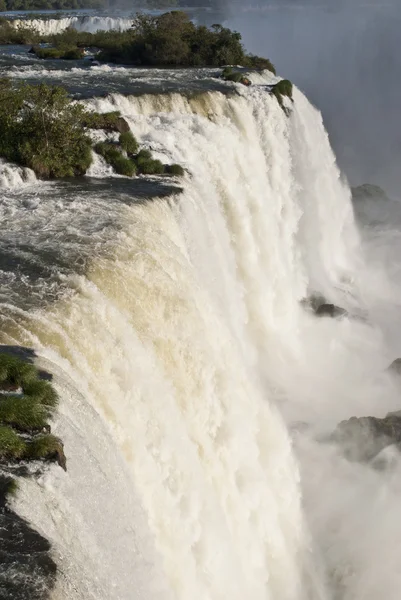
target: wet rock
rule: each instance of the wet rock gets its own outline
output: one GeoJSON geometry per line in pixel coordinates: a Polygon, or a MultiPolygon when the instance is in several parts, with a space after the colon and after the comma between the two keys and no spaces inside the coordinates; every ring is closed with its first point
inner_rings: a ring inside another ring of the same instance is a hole
{"type": "Polygon", "coordinates": [[[6,494],[10,478],[0,474],[0,598],[6,600],[46,600],[54,586],[57,568],[50,554],[51,547],[49,542],[31,527],[28,522],[23,519],[7,505],[6,494]]]}
{"type": "Polygon", "coordinates": [[[326,303],[322,304],[316,309],[315,314],[318,316],[328,316],[333,318],[346,315],[347,313],[344,309],[333,304],[329,303],[326,303]]]}
{"type": "Polygon", "coordinates": [[[317,294],[313,294],[310,296],[302,300],[301,303],[306,309],[316,313],[314,314],[320,317],[323,316],[328,316],[332,318],[347,315],[347,311],[344,309],[331,303],[328,303],[326,299],[321,295],[317,294]]]}
{"type": "Polygon", "coordinates": [[[116,128],[119,133],[125,133],[130,132],[130,128],[128,123],[124,117],[119,117],[116,121],[116,128]]]}
{"type": "Polygon", "coordinates": [[[401,447],[401,410],[400,412],[390,413],[384,418],[368,417],[353,417],[340,423],[333,434],[331,439],[341,446],[346,457],[350,460],[355,461],[368,462],[374,459],[381,451],[390,446],[395,445],[399,448],[401,447]]]}
{"type": "Polygon", "coordinates": [[[387,370],[396,374],[401,375],[401,358],[397,358],[399,359],[395,359],[388,368],[387,370]]]}

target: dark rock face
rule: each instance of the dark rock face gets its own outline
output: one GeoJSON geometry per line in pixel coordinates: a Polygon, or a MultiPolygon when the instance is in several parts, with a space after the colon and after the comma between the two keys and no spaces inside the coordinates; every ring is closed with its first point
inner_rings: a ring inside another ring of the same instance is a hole
{"type": "Polygon", "coordinates": [[[46,600],[54,586],[57,568],[50,554],[50,543],[37,532],[31,528],[29,524],[8,507],[5,494],[7,478],[0,474],[0,600],[46,600]]]}
{"type": "Polygon", "coordinates": [[[315,312],[316,316],[328,316],[333,318],[346,315],[347,314],[345,310],[333,304],[328,303],[324,303],[319,306],[315,312]]]}
{"type": "Polygon", "coordinates": [[[401,375],[401,358],[397,358],[399,359],[394,360],[388,368],[387,370],[395,373],[399,375],[401,375]]]}
{"type": "Polygon", "coordinates": [[[125,118],[121,117],[119,117],[116,122],[116,128],[119,133],[126,133],[130,132],[130,128],[128,123],[125,118]]]}
{"type": "Polygon", "coordinates": [[[332,436],[332,440],[340,444],[343,450],[345,455],[349,460],[356,461],[368,462],[372,460],[385,448],[394,444],[401,450],[401,410],[400,412],[390,413],[384,418],[368,417],[353,417],[339,424],[332,436]]]}
{"type": "Polygon", "coordinates": [[[326,299],[322,295],[314,294],[309,297],[303,300],[302,303],[306,308],[314,312],[316,316],[322,317],[323,316],[328,316],[332,318],[343,316],[348,314],[346,310],[331,303],[328,303],[326,299]]]}

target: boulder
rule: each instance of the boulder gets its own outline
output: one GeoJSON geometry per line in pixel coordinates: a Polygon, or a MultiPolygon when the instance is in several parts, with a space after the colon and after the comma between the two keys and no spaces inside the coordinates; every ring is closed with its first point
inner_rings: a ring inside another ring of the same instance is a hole
{"type": "Polygon", "coordinates": [[[345,455],[349,460],[354,461],[368,462],[374,459],[381,451],[390,446],[394,445],[398,448],[401,447],[401,411],[399,412],[389,413],[386,417],[382,418],[370,417],[353,417],[340,423],[330,438],[341,446],[345,455]]]}
{"type": "Polygon", "coordinates": [[[399,359],[395,359],[388,368],[387,370],[396,374],[401,375],[401,358],[397,358],[399,359]]]}
{"type": "Polygon", "coordinates": [[[346,315],[347,313],[344,309],[333,304],[329,303],[323,303],[325,304],[321,304],[315,311],[316,316],[328,316],[333,318],[346,315]]]}
{"type": "Polygon", "coordinates": [[[125,133],[130,132],[130,128],[128,123],[124,117],[118,117],[118,118],[116,121],[116,128],[119,133],[125,133]]]}
{"type": "Polygon", "coordinates": [[[348,311],[331,303],[328,303],[326,299],[321,295],[317,294],[313,294],[310,296],[302,300],[301,303],[304,307],[310,310],[320,317],[323,316],[328,316],[333,318],[346,315],[348,311]]]}

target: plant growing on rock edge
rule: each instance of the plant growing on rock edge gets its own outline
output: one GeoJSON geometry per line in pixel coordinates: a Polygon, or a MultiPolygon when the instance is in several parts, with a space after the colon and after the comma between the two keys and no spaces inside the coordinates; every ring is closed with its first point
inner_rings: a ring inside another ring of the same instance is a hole
{"type": "Polygon", "coordinates": [[[47,421],[56,405],[58,398],[56,392],[49,382],[39,378],[38,372],[34,365],[12,355],[0,352],[0,464],[24,460],[56,460],[64,469],[66,465],[62,442],[50,433],[50,428],[47,421]]]}

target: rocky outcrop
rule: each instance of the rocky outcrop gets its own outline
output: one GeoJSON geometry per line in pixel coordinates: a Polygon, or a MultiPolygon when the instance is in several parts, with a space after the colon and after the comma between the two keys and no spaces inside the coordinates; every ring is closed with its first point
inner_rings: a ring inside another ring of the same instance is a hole
{"type": "Polygon", "coordinates": [[[382,418],[370,417],[353,417],[340,423],[333,434],[331,439],[340,445],[345,455],[349,460],[367,462],[371,461],[383,450],[387,447],[394,445],[401,450],[401,411],[399,412],[389,413],[386,417],[382,418]]]}
{"type": "Polygon", "coordinates": [[[399,359],[395,359],[388,368],[387,370],[396,374],[401,375],[401,358],[397,358],[399,359]]]}
{"type": "Polygon", "coordinates": [[[333,318],[346,315],[347,313],[344,309],[333,304],[329,303],[323,303],[316,309],[315,314],[320,317],[323,316],[328,316],[333,318]]]}
{"type": "Polygon", "coordinates": [[[51,547],[49,542],[36,531],[22,518],[11,509],[7,502],[7,498],[14,489],[13,480],[8,476],[0,474],[0,562],[1,566],[0,575],[0,598],[7,600],[46,600],[54,586],[57,567],[51,556],[51,547]]]}
{"type": "Polygon", "coordinates": [[[54,586],[57,568],[51,556],[51,544],[37,532],[23,519],[10,508],[8,498],[18,490],[18,478],[39,475],[43,472],[48,461],[57,463],[66,471],[66,458],[61,440],[50,433],[50,426],[47,422],[57,404],[57,395],[50,382],[51,375],[38,371],[33,363],[34,354],[32,350],[15,347],[0,346],[0,565],[0,598],[6,600],[47,600],[54,586]]]}
{"type": "Polygon", "coordinates": [[[369,184],[364,184],[359,186],[351,188],[352,194],[352,200],[356,201],[372,199],[381,201],[386,200],[388,201],[389,199],[385,191],[380,187],[375,185],[369,184]]]}
{"type": "Polygon", "coordinates": [[[347,315],[347,311],[340,307],[328,302],[324,297],[318,294],[313,294],[301,302],[303,306],[307,309],[311,311],[317,316],[321,317],[326,316],[334,318],[347,315]]]}

